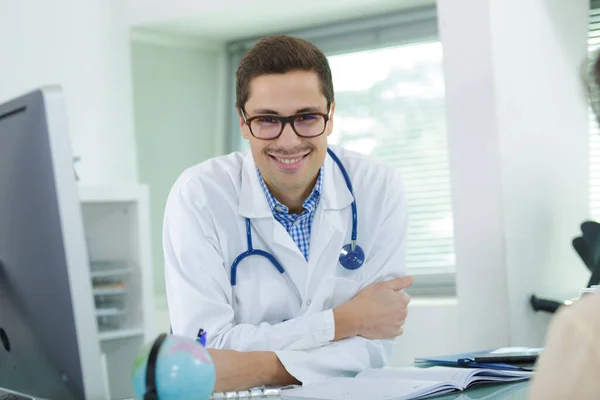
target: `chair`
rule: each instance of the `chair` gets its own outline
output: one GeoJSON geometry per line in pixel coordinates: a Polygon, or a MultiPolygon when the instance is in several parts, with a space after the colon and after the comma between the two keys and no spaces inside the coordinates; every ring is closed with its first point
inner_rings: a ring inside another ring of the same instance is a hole
{"type": "MultiPolygon", "coordinates": [[[[600,284],[600,223],[593,221],[584,221],[581,225],[582,236],[579,236],[573,239],[572,244],[575,250],[583,262],[590,272],[591,276],[586,287],[591,287],[600,284]]],[[[541,311],[553,313],[561,306],[573,303],[567,300],[562,302],[536,297],[534,293],[530,299],[530,303],[534,311],[541,311]]]]}

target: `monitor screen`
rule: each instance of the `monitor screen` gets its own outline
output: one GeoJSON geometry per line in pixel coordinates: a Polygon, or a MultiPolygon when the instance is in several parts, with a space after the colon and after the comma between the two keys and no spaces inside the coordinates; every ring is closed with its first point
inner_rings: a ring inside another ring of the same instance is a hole
{"type": "MultiPolygon", "coordinates": [[[[71,268],[87,268],[87,264],[71,265],[65,241],[82,230],[70,228],[82,221],[61,214],[56,171],[57,159],[56,142],[52,142],[43,92],[37,92],[0,106],[0,337],[0,387],[49,399],[83,399],[87,397],[82,368],[81,340],[86,339],[78,336],[70,279],[71,268]]],[[[99,353],[96,360],[91,360],[100,366],[99,353]]]]}

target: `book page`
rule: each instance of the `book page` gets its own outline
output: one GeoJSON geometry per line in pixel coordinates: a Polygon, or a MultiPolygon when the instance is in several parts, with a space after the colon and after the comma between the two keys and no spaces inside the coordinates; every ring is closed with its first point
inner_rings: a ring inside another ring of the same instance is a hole
{"type": "Polygon", "coordinates": [[[406,368],[394,368],[372,369],[364,371],[358,374],[357,378],[390,378],[394,379],[432,381],[452,385],[457,389],[461,390],[466,387],[475,370],[470,368],[459,368],[435,366],[427,368],[418,368],[414,367],[406,368]]]}
{"type": "Polygon", "coordinates": [[[404,380],[412,380],[431,381],[451,385],[457,389],[462,390],[467,388],[474,382],[507,382],[527,379],[533,376],[533,372],[525,371],[511,371],[471,368],[459,368],[451,367],[436,366],[427,368],[393,368],[373,369],[367,370],[359,374],[356,378],[380,378],[404,380]]]}
{"type": "Polygon", "coordinates": [[[333,378],[323,382],[311,384],[298,388],[287,390],[282,390],[281,395],[281,399],[286,400],[306,399],[317,400],[360,400],[371,399],[404,400],[435,394],[444,394],[455,390],[454,389],[441,386],[435,382],[427,381],[409,381],[393,379],[373,378],[374,379],[366,378],[359,379],[353,378],[333,378]]]}
{"type": "Polygon", "coordinates": [[[528,352],[541,353],[543,350],[543,348],[518,347],[505,347],[503,348],[499,348],[490,352],[492,354],[497,354],[518,353],[528,352]]]}

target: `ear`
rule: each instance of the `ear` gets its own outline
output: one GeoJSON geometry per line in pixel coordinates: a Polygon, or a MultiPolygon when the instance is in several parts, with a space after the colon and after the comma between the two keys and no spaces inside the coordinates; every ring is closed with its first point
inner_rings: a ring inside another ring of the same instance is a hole
{"type": "Polygon", "coordinates": [[[330,112],[330,117],[328,122],[327,131],[327,136],[328,136],[332,133],[334,120],[335,108],[336,105],[335,102],[332,102],[330,112]]]}
{"type": "Polygon", "coordinates": [[[246,125],[240,109],[236,107],[236,111],[238,115],[239,121],[240,130],[243,138],[248,139],[250,138],[249,128],[246,125]]]}

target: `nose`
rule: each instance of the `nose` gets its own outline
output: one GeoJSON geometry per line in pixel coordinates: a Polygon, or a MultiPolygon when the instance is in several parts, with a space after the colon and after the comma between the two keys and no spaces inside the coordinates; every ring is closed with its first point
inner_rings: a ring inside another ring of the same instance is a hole
{"type": "Polygon", "coordinates": [[[297,136],[292,127],[290,123],[287,123],[284,127],[282,132],[277,141],[277,146],[282,148],[291,149],[298,146],[302,143],[301,138],[297,136]]]}

